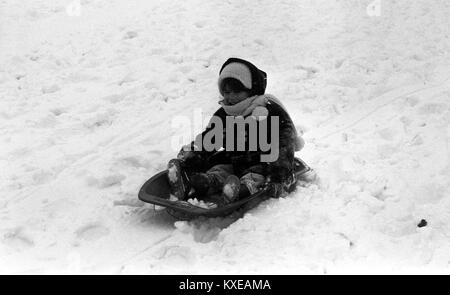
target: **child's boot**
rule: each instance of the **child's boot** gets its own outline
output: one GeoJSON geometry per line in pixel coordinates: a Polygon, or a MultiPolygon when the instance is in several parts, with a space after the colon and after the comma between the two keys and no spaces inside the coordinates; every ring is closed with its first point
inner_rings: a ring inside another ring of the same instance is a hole
{"type": "Polygon", "coordinates": [[[225,204],[228,204],[233,202],[239,195],[240,185],[240,181],[238,177],[234,175],[229,175],[231,176],[228,176],[224,184],[223,189],[223,196],[225,204]]]}
{"type": "Polygon", "coordinates": [[[241,183],[240,179],[236,176],[235,175],[231,175],[229,176],[228,176],[224,184],[223,188],[223,192],[222,194],[225,204],[228,204],[240,199],[244,198],[250,195],[250,193],[246,185],[241,183]]]}
{"type": "Polygon", "coordinates": [[[187,177],[185,173],[181,167],[181,161],[178,159],[171,159],[168,164],[168,177],[169,183],[171,187],[171,193],[179,200],[184,200],[186,196],[189,191],[187,177]]]}

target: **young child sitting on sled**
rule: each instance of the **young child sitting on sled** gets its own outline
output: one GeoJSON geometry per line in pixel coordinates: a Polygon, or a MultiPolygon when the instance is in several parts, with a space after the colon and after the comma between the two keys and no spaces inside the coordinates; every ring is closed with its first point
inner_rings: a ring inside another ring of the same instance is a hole
{"type": "Polygon", "coordinates": [[[193,188],[197,195],[208,195],[216,193],[221,194],[221,203],[226,204],[256,193],[266,182],[273,187],[274,196],[278,197],[293,181],[294,161],[294,152],[300,149],[302,144],[291,119],[286,110],[278,99],[271,95],[265,94],[267,74],[248,61],[237,58],[230,58],[222,66],[219,73],[218,83],[219,91],[223,98],[219,103],[221,107],[215,112],[206,130],[196,137],[194,141],[181,149],[176,159],[172,159],[168,164],[168,174],[172,192],[175,197],[181,200],[186,199],[189,192],[193,188]],[[211,134],[217,135],[213,144],[215,148],[212,150],[201,145],[206,138],[211,138],[211,134]],[[211,167],[210,160],[220,147],[223,150],[219,160],[211,167]],[[239,128],[232,126],[230,122],[241,122],[238,118],[245,119],[246,126],[239,133],[239,128]],[[272,145],[269,151],[260,144],[255,147],[255,142],[260,143],[265,141],[272,145]],[[250,124],[253,118],[255,124],[250,124]]]}

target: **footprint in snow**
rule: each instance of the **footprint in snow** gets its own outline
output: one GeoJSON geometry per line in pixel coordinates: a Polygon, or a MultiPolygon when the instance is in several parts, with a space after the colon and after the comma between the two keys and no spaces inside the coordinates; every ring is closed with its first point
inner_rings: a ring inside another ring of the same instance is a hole
{"type": "Polygon", "coordinates": [[[395,138],[396,132],[394,130],[387,128],[385,128],[379,131],[378,132],[379,136],[383,139],[387,141],[393,141],[395,138]]]}
{"type": "Polygon", "coordinates": [[[447,110],[447,105],[442,103],[429,103],[425,104],[418,109],[418,114],[424,115],[433,114],[441,114],[447,110]]]}
{"type": "Polygon", "coordinates": [[[416,97],[407,97],[403,100],[411,107],[415,107],[419,102],[419,99],[416,97]]]}
{"type": "Polygon", "coordinates": [[[109,114],[97,114],[93,116],[84,120],[83,125],[88,129],[93,130],[100,127],[104,126],[108,126],[112,125],[113,121],[113,120],[109,114]]]}
{"type": "Polygon", "coordinates": [[[44,86],[41,88],[41,92],[44,94],[49,94],[54,93],[60,90],[60,87],[58,85],[54,84],[49,86],[44,86]]]}
{"type": "Polygon", "coordinates": [[[136,207],[142,207],[146,204],[138,199],[134,198],[132,199],[127,199],[117,200],[113,202],[113,205],[115,206],[119,206],[136,207]]]}
{"type": "Polygon", "coordinates": [[[80,239],[88,241],[94,241],[99,239],[109,234],[110,230],[106,227],[100,224],[94,223],[90,224],[88,224],[78,229],[75,233],[77,239],[80,239]]]}
{"type": "Polygon", "coordinates": [[[135,31],[128,31],[128,33],[127,31],[123,37],[123,39],[132,39],[137,37],[138,35],[139,34],[135,31]]]}
{"type": "Polygon", "coordinates": [[[106,188],[121,184],[123,182],[122,181],[127,177],[121,174],[114,174],[112,175],[106,176],[98,179],[92,176],[87,177],[86,179],[86,183],[90,186],[92,186],[100,188],[106,188]]]}
{"type": "Polygon", "coordinates": [[[422,145],[424,142],[423,137],[418,134],[416,135],[411,139],[410,144],[410,145],[415,146],[422,145]]]}
{"type": "Polygon", "coordinates": [[[22,227],[15,227],[17,228],[10,229],[3,235],[2,240],[3,243],[18,250],[34,247],[35,244],[32,238],[28,237],[25,232],[24,234],[24,228],[22,227]]]}
{"type": "Polygon", "coordinates": [[[11,157],[15,157],[20,158],[28,155],[33,151],[30,148],[26,147],[20,147],[10,152],[9,154],[11,157]]]}
{"type": "Polygon", "coordinates": [[[381,145],[377,147],[377,152],[380,159],[386,159],[390,158],[398,151],[397,148],[391,145],[385,144],[386,145],[381,145]]]}
{"type": "Polygon", "coordinates": [[[68,111],[62,108],[53,108],[49,110],[51,111],[50,112],[55,116],[60,116],[62,114],[67,112],[68,111]]]}
{"type": "Polygon", "coordinates": [[[207,21],[205,20],[199,20],[201,21],[197,21],[194,23],[195,27],[200,28],[200,29],[205,27],[207,25],[207,21]]]}
{"type": "Polygon", "coordinates": [[[138,168],[142,167],[147,169],[151,167],[151,162],[147,159],[143,157],[139,156],[127,156],[129,157],[124,157],[119,159],[119,161],[128,166],[138,168]]]}
{"type": "Polygon", "coordinates": [[[167,264],[178,265],[184,264],[189,265],[195,263],[195,253],[189,247],[174,245],[169,245],[160,248],[155,251],[154,255],[157,259],[162,260],[167,264]]]}

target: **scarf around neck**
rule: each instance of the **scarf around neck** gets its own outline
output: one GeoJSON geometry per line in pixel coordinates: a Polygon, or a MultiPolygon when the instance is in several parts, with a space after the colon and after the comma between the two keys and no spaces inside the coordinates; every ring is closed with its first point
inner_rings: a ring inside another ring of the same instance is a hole
{"type": "MultiPolygon", "coordinates": [[[[265,107],[268,102],[276,103],[278,105],[286,112],[286,116],[292,121],[285,106],[277,98],[272,95],[269,94],[257,95],[246,99],[234,105],[225,105],[222,99],[219,103],[223,108],[228,115],[233,116],[246,116],[252,113],[255,108],[259,106],[265,107]]],[[[303,147],[305,143],[303,139],[299,135],[294,125],[293,132],[294,130],[294,139],[295,151],[300,151],[303,147]]]]}
{"type": "Polygon", "coordinates": [[[228,115],[233,116],[246,116],[250,114],[257,106],[264,106],[267,104],[268,100],[266,96],[262,95],[259,96],[257,95],[250,97],[236,104],[232,105],[226,105],[223,100],[219,101],[219,103],[223,108],[228,115]]]}

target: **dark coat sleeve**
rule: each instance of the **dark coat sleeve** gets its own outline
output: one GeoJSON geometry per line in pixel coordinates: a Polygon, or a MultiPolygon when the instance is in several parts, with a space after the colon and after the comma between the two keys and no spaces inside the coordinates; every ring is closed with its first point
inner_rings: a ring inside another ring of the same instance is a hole
{"type": "Polygon", "coordinates": [[[274,103],[271,103],[266,106],[269,112],[268,120],[272,116],[278,116],[279,120],[279,155],[276,161],[268,163],[268,173],[273,182],[285,182],[290,178],[293,172],[294,164],[295,142],[295,127],[290,117],[283,108],[274,103]]]}
{"type": "MultiPolygon", "coordinates": [[[[194,140],[188,145],[182,147],[178,154],[178,157],[182,156],[185,153],[190,151],[195,153],[195,157],[191,161],[191,163],[188,163],[188,166],[195,166],[200,167],[205,164],[208,158],[216,152],[215,150],[211,151],[207,151],[202,145],[197,143],[201,142],[205,135],[215,127],[214,124],[208,124],[208,126],[202,133],[198,134],[194,140]]],[[[218,117],[222,122],[223,126],[225,126],[226,113],[222,107],[214,113],[212,117],[218,117]]]]}

